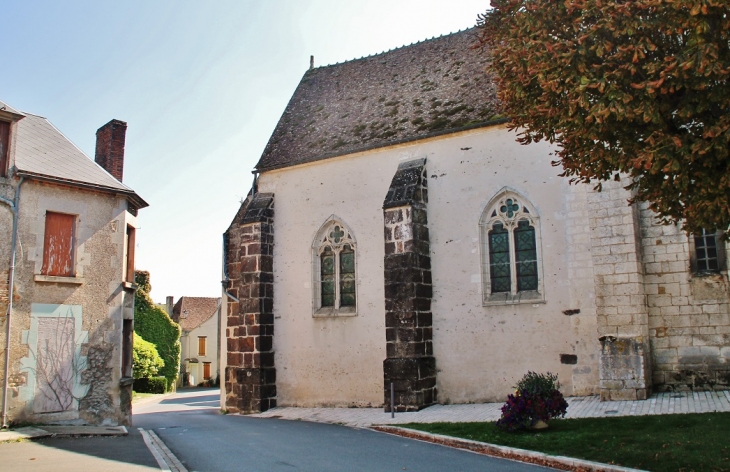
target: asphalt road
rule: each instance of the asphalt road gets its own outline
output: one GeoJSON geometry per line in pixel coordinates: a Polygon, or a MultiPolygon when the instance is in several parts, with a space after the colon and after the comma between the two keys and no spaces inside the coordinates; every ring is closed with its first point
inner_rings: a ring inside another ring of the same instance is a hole
{"type": "Polygon", "coordinates": [[[0,472],[93,472],[97,471],[112,472],[153,472],[161,470],[137,430],[132,430],[128,436],[116,437],[47,438],[38,440],[6,443],[0,443],[0,472]]]}
{"type": "Polygon", "coordinates": [[[184,390],[160,401],[134,406],[134,427],[154,430],[167,446],[190,471],[385,471],[534,471],[550,469],[490,457],[367,430],[327,424],[255,418],[236,415],[222,415],[219,410],[219,395],[217,390],[184,390]]]}

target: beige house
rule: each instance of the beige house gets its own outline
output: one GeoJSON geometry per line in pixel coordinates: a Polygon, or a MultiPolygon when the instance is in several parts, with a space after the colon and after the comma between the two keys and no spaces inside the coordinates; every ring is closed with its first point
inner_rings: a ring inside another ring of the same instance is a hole
{"type": "Polygon", "coordinates": [[[122,182],[126,123],[114,119],[98,130],[95,161],[89,158],[45,118],[16,110],[0,101],[0,295],[0,341],[7,354],[1,363],[3,426],[13,422],[56,423],[131,424],[131,375],[134,291],[134,253],[137,211],[149,205],[122,182]]]}
{"type": "Polygon", "coordinates": [[[174,305],[171,316],[173,320],[179,324],[182,330],[180,341],[181,345],[181,364],[179,382],[179,386],[188,385],[195,386],[205,382],[214,383],[219,376],[220,338],[220,312],[221,298],[191,297],[182,296],[174,305]],[[186,376],[186,380],[182,379],[186,376]]]}
{"type": "Polygon", "coordinates": [[[715,231],[689,236],[675,226],[661,226],[645,205],[627,205],[631,194],[615,181],[597,191],[586,185],[570,185],[551,164],[554,149],[545,143],[520,146],[505,124],[483,53],[472,48],[474,31],[468,30],[369,57],[306,71],[256,166],[256,183],[225,234],[223,335],[227,338],[221,369],[225,383],[221,401],[230,412],[262,411],[275,406],[389,406],[391,384],[398,411],[416,410],[434,403],[502,402],[520,377],[529,371],[558,373],[565,395],[600,394],[603,399],[641,399],[655,390],[729,389],[730,385],[730,307],[728,295],[727,246],[715,231]]]}

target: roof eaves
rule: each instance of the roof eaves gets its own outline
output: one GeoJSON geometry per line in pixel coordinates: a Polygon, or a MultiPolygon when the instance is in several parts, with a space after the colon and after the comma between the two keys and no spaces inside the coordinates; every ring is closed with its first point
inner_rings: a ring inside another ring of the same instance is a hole
{"type": "Polygon", "coordinates": [[[278,165],[266,167],[261,167],[257,166],[253,172],[265,172],[314,162],[344,155],[352,154],[416,141],[445,135],[480,128],[494,126],[506,123],[511,120],[507,118],[500,118],[457,128],[446,129],[422,135],[410,137],[372,145],[363,146],[338,152],[337,151],[318,155],[292,163],[286,163],[278,165]]]}
{"type": "Polygon", "coordinates": [[[46,182],[62,184],[86,189],[99,191],[107,193],[111,193],[124,195],[138,209],[144,208],[150,205],[145,201],[131,189],[125,189],[98,185],[67,179],[15,169],[15,175],[46,182]]]}

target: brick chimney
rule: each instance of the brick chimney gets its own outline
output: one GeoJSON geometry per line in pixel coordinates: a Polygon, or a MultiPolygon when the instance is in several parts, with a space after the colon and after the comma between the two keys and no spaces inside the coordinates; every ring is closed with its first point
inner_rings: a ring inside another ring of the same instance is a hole
{"type": "Polygon", "coordinates": [[[166,299],[166,310],[168,315],[172,316],[174,303],[173,302],[173,296],[167,296],[166,299]]]}
{"type": "Polygon", "coordinates": [[[101,166],[114,177],[121,182],[123,178],[124,152],[127,123],[119,120],[114,119],[109,122],[97,130],[96,135],[96,143],[95,162],[101,166]]]}

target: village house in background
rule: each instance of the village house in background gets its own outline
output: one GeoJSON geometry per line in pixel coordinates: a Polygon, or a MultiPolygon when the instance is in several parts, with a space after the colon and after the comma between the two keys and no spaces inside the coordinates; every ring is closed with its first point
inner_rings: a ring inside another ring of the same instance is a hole
{"type": "Polygon", "coordinates": [[[9,345],[8,357],[0,363],[2,376],[3,427],[12,422],[50,423],[131,424],[132,348],[134,308],[134,252],[138,210],[149,205],[122,182],[123,174],[126,123],[114,119],[98,130],[95,161],[90,159],[45,118],[16,110],[0,101],[0,286],[0,338],[3,348],[9,345]]]}
{"type": "Polygon", "coordinates": [[[416,410],[432,404],[502,401],[527,371],[558,373],[565,395],[600,394],[603,400],[644,399],[653,391],[730,388],[730,306],[728,296],[727,245],[714,230],[687,236],[678,226],[662,226],[645,204],[627,205],[632,193],[622,188],[629,182],[609,182],[599,191],[591,185],[570,185],[551,164],[553,148],[544,142],[521,146],[506,126],[484,52],[473,49],[475,30],[468,30],[344,63],[314,68],[305,73],[258,162],[254,186],[225,233],[223,334],[227,338],[221,406],[232,412],[262,411],[275,406],[389,406],[392,383],[398,411],[416,410]]]}
{"type": "MultiPolygon", "coordinates": [[[[182,332],[180,339],[181,345],[181,361],[180,376],[178,382],[179,386],[195,386],[205,382],[211,385],[216,382],[219,376],[220,340],[220,316],[221,298],[191,297],[182,296],[173,306],[171,318],[180,325],[182,332]]],[[[167,297],[169,306],[172,297],[167,297]]]]}

